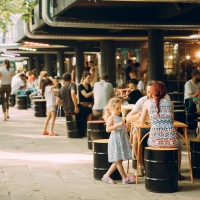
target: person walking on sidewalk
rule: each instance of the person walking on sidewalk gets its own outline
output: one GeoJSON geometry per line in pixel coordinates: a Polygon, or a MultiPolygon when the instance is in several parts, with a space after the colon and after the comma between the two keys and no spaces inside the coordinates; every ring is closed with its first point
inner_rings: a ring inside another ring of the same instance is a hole
{"type": "Polygon", "coordinates": [[[111,132],[111,133],[108,144],[108,161],[112,163],[113,163],[110,167],[108,171],[103,175],[102,180],[103,181],[107,183],[114,184],[116,183],[110,178],[111,173],[112,174],[117,168],[122,178],[122,182],[123,184],[127,184],[134,183],[135,181],[135,177],[130,176],[130,177],[127,176],[124,170],[122,163],[123,160],[127,160],[132,158],[130,145],[126,129],[126,125],[122,120],[120,116],[121,112],[121,105],[122,103],[120,99],[116,98],[112,98],[109,102],[105,109],[104,119],[106,122],[106,132],[111,132]]]}
{"type": "Polygon", "coordinates": [[[52,80],[49,79],[51,78],[46,78],[48,79],[45,79],[41,86],[42,92],[42,96],[45,96],[46,101],[47,113],[47,117],[45,122],[43,131],[43,135],[56,136],[58,136],[58,134],[54,133],[54,126],[56,115],[56,107],[55,96],[52,90],[54,87],[55,89],[55,85],[54,85],[52,80]],[[50,131],[48,132],[47,133],[47,129],[50,119],[51,119],[50,127],[50,131]]]}
{"type": "Polygon", "coordinates": [[[6,121],[9,116],[9,102],[8,104],[9,97],[11,93],[11,84],[12,76],[14,72],[14,69],[12,68],[10,68],[10,64],[9,60],[4,60],[4,66],[2,67],[0,67],[0,74],[1,86],[0,91],[2,104],[2,108],[4,115],[4,121],[6,121]]]}

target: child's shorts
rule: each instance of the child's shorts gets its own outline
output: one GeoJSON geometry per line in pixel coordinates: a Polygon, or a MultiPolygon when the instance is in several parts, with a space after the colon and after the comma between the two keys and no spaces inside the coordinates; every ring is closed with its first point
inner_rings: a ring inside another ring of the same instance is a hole
{"type": "Polygon", "coordinates": [[[47,106],[47,110],[48,112],[55,111],[56,111],[56,109],[54,105],[50,105],[52,106],[47,106]]]}

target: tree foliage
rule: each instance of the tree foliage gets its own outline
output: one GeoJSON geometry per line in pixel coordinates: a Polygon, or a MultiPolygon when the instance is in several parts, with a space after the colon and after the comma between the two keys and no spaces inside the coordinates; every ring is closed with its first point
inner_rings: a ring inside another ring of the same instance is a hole
{"type": "Polygon", "coordinates": [[[7,32],[9,27],[15,25],[15,22],[20,18],[25,21],[28,22],[32,16],[32,10],[34,7],[38,2],[38,0],[0,0],[0,32],[7,32]]]}

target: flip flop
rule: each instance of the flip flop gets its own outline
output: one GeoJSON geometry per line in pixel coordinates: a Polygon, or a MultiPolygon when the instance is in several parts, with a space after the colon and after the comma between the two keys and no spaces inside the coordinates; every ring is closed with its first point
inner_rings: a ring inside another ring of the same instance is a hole
{"type": "Polygon", "coordinates": [[[101,180],[107,183],[112,184],[117,184],[109,177],[106,178],[104,177],[103,176],[101,180]]]}
{"type": "Polygon", "coordinates": [[[58,136],[58,134],[54,133],[49,133],[49,136],[58,136]]]}
{"type": "Polygon", "coordinates": [[[44,130],[42,134],[45,135],[49,135],[49,132],[45,131],[44,130]]]}

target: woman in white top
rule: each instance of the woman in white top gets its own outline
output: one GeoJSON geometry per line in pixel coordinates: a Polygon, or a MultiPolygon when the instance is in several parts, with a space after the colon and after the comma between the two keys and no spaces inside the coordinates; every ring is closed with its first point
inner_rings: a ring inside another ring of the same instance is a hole
{"type": "Polygon", "coordinates": [[[2,108],[4,115],[4,121],[6,121],[9,116],[9,102],[8,102],[11,91],[11,84],[12,76],[14,72],[14,69],[12,68],[10,68],[10,64],[9,60],[4,60],[4,66],[2,67],[0,67],[0,71],[1,87],[1,94],[2,108]]]}
{"type": "Polygon", "coordinates": [[[56,87],[55,86],[53,83],[53,78],[51,81],[50,78],[48,78],[44,80],[41,86],[42,92],[42,96],[45,96],[46,102],[47,114],[47,118],[45,122],[43,132],[42,134],[45,135],[54,136],[56,136],[59,135],[53,132],[54,126],[56,115],[56,106],[55,97],[54,93],[52,89],[56,87]],[[48,133],[47,131],[47,127],[49,123],[50,119],[51,119],[50,127],[50,131],[48,133]]]}

